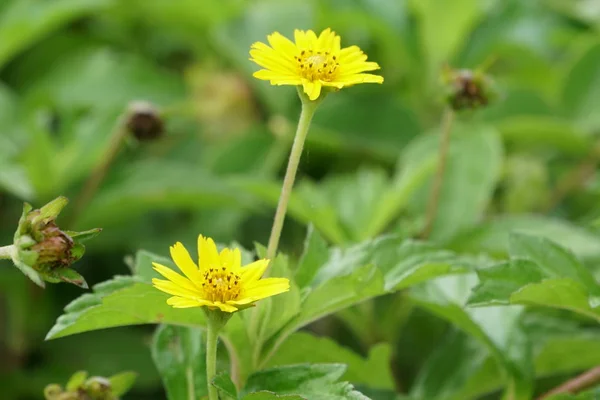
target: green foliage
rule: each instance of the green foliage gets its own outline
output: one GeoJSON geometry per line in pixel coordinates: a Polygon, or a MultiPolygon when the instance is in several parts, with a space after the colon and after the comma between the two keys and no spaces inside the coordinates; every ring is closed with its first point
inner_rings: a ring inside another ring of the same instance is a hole
{"type": "Polygon", "coordinates": [[[168,399],[197,399],[207,395],[205,335],[197,328],[190,328],[164,325],[160,325],[155,332],[152,345],[152,354],[155,364],[161,375],[168,399]]]}
{"type": "MultiPolygon", "coordinates": [[[[281,251],[269,274],[292,278],[291,291],[233,316],[220,336],[219,371],[229,371],[214,382],[226,399],[284,399],[343,398],[345,390],[356,390],[375,400],[532,400],[572,377],[600,364],[599,331],[600,189],[597,174],[600,89],[600,17],[594,0],[553,1],[313,0],[208,1],[200,8],[197,1],[129,0],[3,0],[0,7],[0,246],[11,243],[23,202],[42,205],[61,195],[77,201],[93,170],[103,167],[117,120],[134,100],[152,101],[164,122],[165,136],[143,143],[127,136],[89,203],[80,210],[65,208],[60,230],[81,243],[98,231],[74,232],[97,225],[105,232],[89,242],[76,270],[44,271],[47,281],[89,282],[92,290],[84,293],[73,285],[49,285],[42,294],[16,268],[0,268],[0,341],[2,398],[38,398],[48,382],[65,382],[74,371],[85,370],[106,376],[125,369],[139,372],[128,399],[161,397],[159,374],[170,399],[204,396],[204,315],[200,309],[173,309],[164,303],[168,297],[151,286],[153,260],[174,268],[166,254],[175,241],[193,242],[200,232],[222,243],[266,243],[299,110],[295,90],[252,79],[256,67],[248,59],[248,46],[276,30],[291,38],[294,28],[320,30],[328,26],[342,35],[342,46],[357,45],[382,66],[383,85],[359,85],[331,94],[317,110],[305,148],[281,242],[281,251]],[[456,114],[436,219],[428,242],[419,241],[436,166],[444,95],[440,72],[445,68],[481,70],[494,78],[501,96],[487,108],[456,114]],[[159,325],[151,342],[156,369],[150,361],[148,324],[159,325]]],[[[39,284],[41,280],[25,239],[18,267],[39,284]]],[[[127,373],[110,380],[120,396],[133,384],[133,374],[127,373]]],[[[587,392],[552,397],[556,399],[595,399],[599,391],[591,387],[587,392]]],[[[67,390],[85,382],[86,374],[76,374],[67,390]]],[[[84,248],[75,245],[70,256],[80,259],[84,248]]]]}
{"type": "Polygon", "coordinates": [[[573,254],[548,240],[533,236],[521,234],[513,234],[510,240],[511,261],[477,271],[482,283],[474,289],[469,304],[482,306],[497,304],[520,304],[551,307],[573,311],[600,321],[598,297],[600,286],[588,269],[577,260],[573,254]]]}

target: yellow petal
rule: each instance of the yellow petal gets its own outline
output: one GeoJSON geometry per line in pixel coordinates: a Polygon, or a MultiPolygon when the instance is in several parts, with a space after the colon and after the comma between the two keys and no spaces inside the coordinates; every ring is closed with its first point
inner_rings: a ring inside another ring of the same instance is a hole
{"type": "Polygon", "coordinates": [[[309,99],[313,101],[317,99],[318,99],[319,96],[321,91],[321,85],[320,81],[316,81],[312,82],[307,80],[303,80],[303,85],[304,93],[308,94],[309,99]]]}
{"type": "Polygon", "coordinates": [[[177,266],[190,280],[195,281],[199,281],[200,277],[199,273],[198,268],[194,262],[191,258],[188,252],[184,246],[179,241],[176,244],[170,247],[171,256],[173,260],[177,266]]]}
{"type": "Polygon", "coordinates": [[[282,35],[278,32],[274,32],[274,33],[268,36],[267,37],[269,43],[274,50],[287,58],[291,60],[297,55],[298,49],[294,43],[287,38],[282,35]]]}
{"type": "Polygon", "coordinates": [[[197,291],[198,288],[193,282],[167,267],[157,263],[152,263],[153,269],[172,282],[178,286],[187,289],[191,291],[197,291]]]}
{"type": "Polygon", "coordinates": [[[266,80],[270,80],[272,84],[277,85],[299,85],[303,82],[300,77],[296,75],[287,74],[283,74],[262,69],[258,71],[253,74],[253,76],[259,79],[266,80]]]}
{"type": "Polygon", "coordinates": [[[155,278],[153,278],[152,281],[154,287],[159,290],[172,295],[181,297],[192,298],[192,299],[200,297],[200,293],[196,291],[192,291],[177,285],[172,282],[155,278]]]}
{"type": "Polygon", "coordinates": [[[200,269],[202,271],[209,269],[212,266],[219,264],[219,256],[216,245],[212,238],[205,237],[199,234],[198,241],[198,253],[200,269]]]}
{"type": "Polygon", "coordinates": [[[301,30],[296,29],[294,32],[294,36],[296,45],[300,50],[307,49],[308,47],[308,40],[305,32],[301,30]]]}
{"type": "Polygon", "coordinates": [[[284,278],[265,278],[257,281],[253,284],[249,286],[245,286],[242,295],[241,293],[240,299],[248,297],[256,299],[259,299],[272,296],[278,294],[288,291],[290,287],[290,283],[288,279],[284,278]]]}
{"type": "Polygon", "coordinates": [[[241,278],[244,285],[250,284],[256,281],[261,278],[269,264],[269,260],[265,259],[261,259],[254,262],[245,266],[240,268],[241,278]]]}
{"type": "Polygon", "coordinates": [[[210,304],[213,306],[215,306],[222,310],[222,311],[231,313],[237,311],[238,309],[234,306],[229,304],[225,304],[220,302],[214,302],[210,304]]]}
{"type": "Polygon", "coordinates": [[[175,296],[167,299],[167,304],[175,308],[188,308],[205,306],[211,304],[211,302],[203,300],[197,299],[182,298],[182,297],[175,296]]]}
{"type": "Polygon", "coordinates": [[[330,49],[332,41],[332,33],[330,28],[326,28],[326,29],[322,31],[317,40],[317,51],[327,51],[330,49]]]}
{"type": "Polygon", "coordinates": [[[269,65],[268,68],[265,64],[264,67],[270,69],[271,66],[275,66],[283,71],[288,70],[292,71],[296,69],[296,64],[292,56],[291,58],[285,54],[276,51],[262,42],[257,42],[252,45],[250,52],[251,57],[256,60],[252,60],[262,66],[262,63],[269,65]]]}
{"type": "Polygon", "coordinates": [[[317,51],[317,45],[318,39],[314,31],[310,30],[309,29],[306,33],[306,38],[308,45],[308,49],[312,50],[317,51]]]}
{"type": "Polygon", "coordinates": [[[241,252],[239,248],[235,248],[234,250],[233,248],[233,266],[235,269],[239,269],[241,266],[241,252]]]}
{"type": "Polygon", "coordinates": [[[352,46],[345,48],[340,51],[339,61],[340,65],[347,64],[355,62],[361,62],[367,60],[367,55],[363,53],[363,51],[357,46],[352,46]]]}
{"type": "Polygon", "coordinates": [[[359,63],[354,63],[347,65],[343,65],[345,66],[340,65],[337,76],[341,76],[360,73],[370,71],[377,70],[381,67],[375,62],[361,62],[359,63]]]}
{"type": "Polygon", "coordinates": [[[336,78],[336,83],[341,83],[345,86],[351,86],[356,84],[365,83],[379,83],[379,84],[383,83],[384,79],[382,76],[371,74],[356,74],[347,76],[336,78]]]}
{"type": "Polygon", "coordinates": [[[233,254],[232,250],[228,248],[224,248],[221,252],[219,257],[220,259],[220,265],[223,266],[227,267],[228,270],[230,270],[232,265],[233,265],[233,254]]]}

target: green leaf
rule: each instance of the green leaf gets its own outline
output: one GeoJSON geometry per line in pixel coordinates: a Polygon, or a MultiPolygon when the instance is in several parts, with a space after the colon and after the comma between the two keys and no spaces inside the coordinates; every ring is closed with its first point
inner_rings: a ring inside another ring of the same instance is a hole
{"type": "Polygon", "coordinates": [[[565,79],[562,94],[562,105],[567,111],[570,117],[574,118],[582,129],[588,131],[592,131],[600,126],[600,119],[595,111],[597,103],[597,99],[600,94],[600,44],[594,44],[580,58],[565,75],[565,79]]]}
{"type": "Polygon", "coordinates": [[[179,208],[186,209],[236,207],[245,208],[252,204],[251,199],[223,180],[211,175],[208,171],[187,164],[156,160],[132,164],[120,171],[119,177],[100,191],[91,203],[82,217],[79,226],[104,226],[120,224],[132,217],[142,215],[150,210],[179,208]]]}
{"type": "MultiPolygon", "coordinates": [[[[356,151],[363,155],[373,154],[379,158],[393,162],[409,141],[418,135],[421,131],[417,117],[412,109],[404,106],[394,98],[383,95],[378,87],[354,88],[350,91],[344,91],[329,98],[321,105],[315,115],[312,126],[316,134],[308,137],[308,141],[326,141],[340,153],[356,151]]],[[[368,195],[366,190],[363,195],[368,195]]]]}
{"type": "Polygon", "coordinates": [[[589,292],[593,296],[600,296],[600,286],[596,281],[590,270],[580,263],[572,253],[553,242],[545,238],[530,235],[514,233],[509,240],[509,246],[511,257],[528,259],[534,262],[542,272],[545,277],[554,278],[568,278],[583,285],[589,292]]]}
{"type": "Polygon", "coordinates": [[[591,145],[590,137],[583,131],[574,126],[571,122],[551,116],[514,116],[516,117],[506,118],[496,125],[503,137],[508,143],[516,145],[523,149],[550,149],[570,155],[582,157],[588,153],[591,145]]]}
{"type": "Polygon", "coordinates": [[[58,318],[55,324],[45,338],[52,339],[89,331],[120,326],[146,324],[166,323],[177,325],[204,325],[204,315],[200,309],[175,309],[165,303],[169,295],[159,291],[139,278],[121,276],[94,286],[93,293],[86,293],[75,300],[65,307],[65,313],[58,318]]]}
{"type": "Polygon", "coordinates": [[[498,304],[518,304],[548,307],[570,310],[600,321],[600,287],[589,270],[577,261],[573,254],[544,238],[521,234],[513,234],[510,240],[511,256],[516,257],[509,262],[497,265],[490,268],[480,269],[478,273],[481,283],[474,289],[468,304],[483,306],[498,304]]]}
{"type": "Polygon", "coordinates": [[[276,399],[285,400],[307,400],[307,398],[301,396],[295,395],[278,395],[272,392],[260,391],[261,392],[256,392],[248,394],[242,398],[245,400],[278,400],[276,399]]]}
{"type": "MultiPolygon", "coordinates": [[[[444,183],[441,191],[439,205],[431,237],[438,240],[446,240],[463,230],[470,228],[480,221],[487,207],[500,176],[503,157],[503,150],[502,143],[497,132],[489,127],[478,125],[456,126],[452,131],[446,168],[444,174],[444,183]],[[464,157],[467,153],[471,157],[464,157]]],[[[439,135],[425,135],[412,142],[403,154],[405,165],[420,165],[424,160],[432,156],[437,156],[439,149],[439,135]]],[[[414,213],[424,214],[431,185],[427,185],[412,197],[411,208],[414,213]]]]}
{"type": "Polygon", "coordinates": [[[190,399],[200,400],[207,394],[205,336],[202,330],[195,328],[160,325],[156,331],[152,343],[152,356],[163,381],[169,400],[190,399]]]}
{"type": "Polygon", "coordinates": [[[29,47],[38,40],[53,31],[70,22],[99,10],[109,4],[110,0],[59,0],[41,4],[34,0],[10,1],[8,6],[2,10],[0,21],[0,37],[6,38],[0,44],[0,68],[15,55],[29,47]]]}
{"type": "Polygon", "coordinates": [[[352,385],[346,382],[337,382],[344,373],[345,366],[340,364],[300,364],[264,370],[251,375],[243,391],[244,395],[261,390],[271,391],[277,394],[296,394],[311,400],[368,400],[368,398],[353,389],[352,385]]]}
{"type": "Polygon", "coordinates": [[[596,388],[589,391],[586,391],[582,393],[577,394],[573,394],[563,393],[551,396],[546,399],[549,400],[596,400],[600,394],[600,389],[596,388]]]}
{"type": "Polygon", "coordinates": [[[454,250],[462,252],[486,252],[499,257],[506,257],[508,253],[510,233],[516,232],[539,236],[554,240],[572,251],[577,257],[587,260],[593,260],[600,259],[600,238],[592,232],[567,221],[548,217],[529,215],[506,215],[491,220],[472,230],[454,238],[448,246],[454,250]]]}
{"type": "Polygon", "coordinates": [[[229,375],[223,373],[217,375],[211,384],[218,389],[220,398],[222,400],[238,400],[237,390],[229,375]]]}
{"type": "Polygon", "coordinates": [[[484,345],[500,365],[504,376],[506,391],[506,395],[515,400],[530,400],[532,392],[533,368],[533,358],[530,340],[522,322],[522,307],[512,306],[513,307],[467,308],[463,307],[469,291],[477,282],[473,274],[465,275],[444,277],[428,283],[412,292],[411,296],[415,303],[441,318],[446,320],[484,345]]]}
{"type": "Polygon", "coordinates": [[[278,350],[272,359],[267,363],[267,367],[281,366],[305,362],[314,363],[322,363],[337,362],[347,365],[347,369],[342,378],[357,385],[361,384],[373,388],[394,389],[394,379],[390,371],[391,347],[386,344],[379,344],[372,347],[366,359],[348,349],[341,346],[329,338],[325,337],[316,337],[308,333],[299,332],[290,336],[278,350]]]}
{"type": "Polygon", "coordinates": [[[137,378],[138,374],[132,371],[126,371],[110,377],[109,379],[113,395],[118,397],[122,396],[129,391],[134,384],[137,378]]]}
{"type": "MultiPolygon", "coordinates": [[[[421,369],[417,378],[410,392],[411,396],[417,399],[448,399],[457,400],[465,398],[473,398],[472,396],[461,397],[460,391],[464,388],[471,377],[479,372],[488,358],[489,352],[484,345],[471,337],[459,331],[454,330],[450,332],[443,342],[439,344],[421,369]]],[[[478,379],[478,384],[487,384],[478,379]]],[[[492,374],[491,378],[498,378],[492,374]]]]}
{"type": "Polygon", "coordinates": [[[419,35],[432,72],[436,70],[441,63],[450,60],[456,51],[457,51],[482,15],[483,7],[481,3],[476,0],[461,0],[450,2],[440,2],[433,0],[412,0],[410,4],[419,21],[419,35]]]}
{"type": "Polygon", "coordinates": [[[303,288],[309,285],[312,281],[317,273],[319,268],[326,262],[329,256],[329,250],[327,244],[320,234],[315,230],[314,225],[310,224],[307,231],[307,236],[304,243],[304,250],[295,273],[294,279],[299,288],[303,288]]]}

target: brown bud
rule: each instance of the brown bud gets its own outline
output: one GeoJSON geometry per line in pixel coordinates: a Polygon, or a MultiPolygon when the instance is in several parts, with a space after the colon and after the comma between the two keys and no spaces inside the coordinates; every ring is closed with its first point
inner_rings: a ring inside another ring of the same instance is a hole
{"type": "Polygon", "coordinates": [[[35,251],[38,255],[36,266],[40,270],[53,269],[70,266],[75,260],[71,252],[74,244],[73,239],[58,228],[54,221],[51,221],[38,231],[39,238],[36,244],[31,247],[31,250],[35,251]]]}
{"type": "Polygon", "coordinates": [[[151,104],[147,102],[135,102],[130,105],[128,119],[127,117],[126,126],[127,130],[140,141],[150,141],[161,137],[164,132],[164,123],[157,109],[151,104]]]}
{"type": "Polygon", "coordinates": [[[474,109],[487,106],[494,97],[493,83],[490,78],[481,72],[464,69],[458,70],[450,70],[446,71],[445,79],[447,86],[447,101],[451,108],[457,111],[468,109],[474,109]]]}

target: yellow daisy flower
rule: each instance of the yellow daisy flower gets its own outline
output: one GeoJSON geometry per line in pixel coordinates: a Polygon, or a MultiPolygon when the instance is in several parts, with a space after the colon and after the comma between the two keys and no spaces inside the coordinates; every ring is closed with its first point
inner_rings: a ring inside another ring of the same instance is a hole
{"type": "Polygon", "coordinates": [[[383,83],[383,77],[363,72],[378,70],[380,66],[375,62],[367,62],[367,56],[356,46],[341,48],[341,38],[327,27],[318,37],[312,30],[305,31],[295,30],[295,43],[285,37],[276,31],[267,37],[270,46],[260,42],[256,42],[251,46],[250,55],[250,60],[265,68],[254,73],[254,77],[264,80],[269,80],[272,85],[302,85],[310,100],[315,100],[320,96],[322,87],[330,87],[339,89],[361,83],[383,83]]]}
{"type": "Polygon", "coordinates": [[[168,280],[153,279],[152,284],[158,289],[173,296],[168,299],[166,303],[176,308],[185,308],[206,306],[212,309],[218,308],[225,312],[234,312],[249,305],[258,300],[288,291],[290,286],[288,278],[270,278],[260,279],[269,264],[269,260],[261,259],[245,266],[241,266],[241,254],[239,249],[224,249],[219,253],[213,239],[198,235],[198,249],[199,261],[198,265],[193,261],[185,247],[179,242],[170,247],[171,257],[185,277],[169,268],[157,263],[153,263],[154,269],[168,280]]]}

